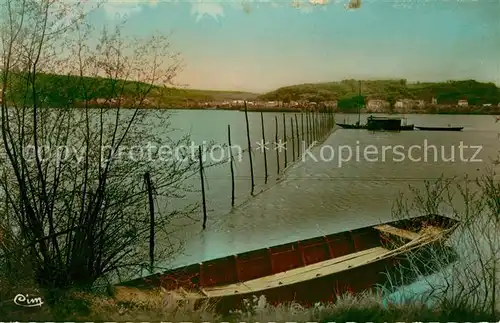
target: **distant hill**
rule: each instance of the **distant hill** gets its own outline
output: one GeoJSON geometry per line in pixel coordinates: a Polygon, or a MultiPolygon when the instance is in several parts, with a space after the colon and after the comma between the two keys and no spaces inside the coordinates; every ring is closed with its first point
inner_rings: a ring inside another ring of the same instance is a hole
{"type": "MultiPolygon", "coordinates": [[[[408,83],[403,79],[401,80],[383,80],[361,81],[361,95],[363,100],[372,99],[381,99],[392,102],[398,99],[421,99],[430,102],[433,97],[437,98],[439,104],[456,104],[459,99],[467,99],[471,105],[477,105],[487,103],[498,104],[500,101],[500,89],[494,83],[483,83],[472,80],[440,82],[434,83],[408,83]]],[[[277,89],[259,96],[261,100],[289,101],[308,100],[312,102],[318,102],[334,100],[352,100],[358,96],[359,86],[359,81],[355,80],[345,80],[340,82],[336,82],[301,84],[283,87],[277,89]]]]}
{"type": "MultiPolygon", "coordinates": [[[[181,106],[208,101],[240,100],[252,100],[257,98],[258,94],[236,91],[199,90],[154,86],[149,89],[150,85],[139,82],[119,80],[97,77],[83,77],[68,75],[46,74],[38,73],[36,80],[39,97],[43,96],[47,104],[54,107],[68,104],[68,98],[78,101],[86,100],[96,100],[100,98],[110,98],[122,96],[125,98],[131,97],[140,91],[143,93],[149,91],[148,99],[152,102],[150,106],[169,107],[174,107],[181,106]]],[[[17,96],[18,100],[23,95],[22,91],[15,91],[16,83],[21,90],[25,88],[25,81],[21,73],[13,73],[10,80],[13,91],[9,91],[9,95],[17,96]]],[[[7,99],[15,99],[15,97],[8,97],[7,99]]]]}

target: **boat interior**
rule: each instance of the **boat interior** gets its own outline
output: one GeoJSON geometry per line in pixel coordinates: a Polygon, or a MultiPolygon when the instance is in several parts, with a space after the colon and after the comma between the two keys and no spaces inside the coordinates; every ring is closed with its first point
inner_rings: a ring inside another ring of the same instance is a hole
{"type": "MultiPolygon", "coordinates": [[[[127,284],[137,287],[154,286],[160,286],[168,290],[176,290],[193,291],[186,293],[185,297],[221,297],[226,295],[243,294],[251,293],[313,279],[320,277],[355,269],[366,263],[372,262],[379,257],[390,254],[391,250],[421,237],[422,230],[429,227],[434,228],[434,233],[451,228],[456,223],[453,219],[436,215],[432,215],[367,227],[270,247],[246,252],[231,256],[211,260],[132,281],[127,284]]],[[[369,282],[373,280],[367,279],[363,281],[369,282]]]]}

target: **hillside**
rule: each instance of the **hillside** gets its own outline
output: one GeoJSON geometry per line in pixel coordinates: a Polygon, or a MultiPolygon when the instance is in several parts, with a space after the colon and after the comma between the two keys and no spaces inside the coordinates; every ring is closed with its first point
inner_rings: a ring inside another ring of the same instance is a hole
{"type": "MultiPolygon", "coordinates": [[[[393,102],[398,99],[421,99],[429,102],[433,97],[437,98],[439,104],[456,104],[459,99],[467,99],[471,105],[478,105],[486,103],[498,104],[500,101],[500,89],[494,83],[481,83],[473,80],[457,81],[452,81],[436,83],[407,83],[406,80],[377,80],[373,81],[361,81],[361,94],[364,99],[381,99],[393,102]]],[[[358,95],[359,87],[359,82],[356,80],[346,80],[339,82],[335,82],[294,85],[280,88],[262,95],[259,98],[263,100],[277,100],[286,102],[292,100],[296,101],[301,100],[308,100],[314,102],[328,101],[333,100],[346,101],[354,101],[358,95]]]]}
{"type": "MultiPolygon", "coordinates": [[[[166,107],[179,107],[209,101],[217,101],[243,99],[248,100],[254,100],[258,95],[251,93],[235,91],[198,90],[192,89],[172,88],[168,88],[160,86],[154,86],[150,89],[148,84],[130,81],[116,80],[98,77],[83,77],[68,75],[44,74],[37,74],[36,82],[38,90],[37,96],[44,98],[45,102],[49,105],[55,107],[68,104],[68,99],[76,101],[107,99],[115,98],[121,96],[125,98],[135,99],[139,93],[146,93],[149,89],[148,99],[151,106],[166,107]]],[[[8,91],[7,100],[21,100],[25,89],[25,78],[21,73],[11,74],[10,85],[12,91],[8,91]]],[[[31,92],[27,95],[31,96],[31,92]]]]}

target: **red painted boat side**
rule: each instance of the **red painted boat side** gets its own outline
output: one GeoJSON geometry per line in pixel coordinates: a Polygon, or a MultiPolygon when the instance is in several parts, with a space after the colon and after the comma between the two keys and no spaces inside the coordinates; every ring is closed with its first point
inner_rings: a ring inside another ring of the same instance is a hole
{"type": "MultiPolygon", "coordinates": [[[[222,286],[264,277],[376,247],[383,246],[392,240],[373,227],[366,227],[360,229],[333,234],[242,253],[176,269],[160,274],[135,280],[126,284],[138,287],[161,286],[168,290],[175,290],[181,287],[186,290],[195,290],[217,286],[222,286]]],[[[264,293],[269,303],[277,303],[289,301],[305,302],[309,304],[320,301],[332,301],[338,295],[348,291],[357,293],[384,281],[386,269],[394,267],[398,260],[394,258],[387,258],[372,263],[329,275],[303,281],[299,281],[290,285],[276,287],[254,293],[257,297],[264,293]]],[[[394,227],[418,232],[425,224],[437,225],[443,228],[448,228],[455,224],[455,220],[440,216],[424,217],[407,220],[386,223],[394,227]]],[[[242,299],[252,297],[252,293],[242,295],[229,295],[213,300],[218,302],[218,308],[223,309],[234,308],[242,299]]]]}

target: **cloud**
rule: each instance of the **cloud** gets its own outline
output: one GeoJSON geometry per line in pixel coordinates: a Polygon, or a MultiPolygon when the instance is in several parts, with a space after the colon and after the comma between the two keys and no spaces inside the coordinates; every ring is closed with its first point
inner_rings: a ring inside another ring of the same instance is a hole
{"type": "Polygon", "coordinates": [[[214,2],[198,2],[192,4],[191,13],[192,15],[196,16],[196,21],[199,22],[202,18],[207,17],[211,17],[218,22],[220,17],[224,17],[224,9],[222,4],[214,2]]]}

